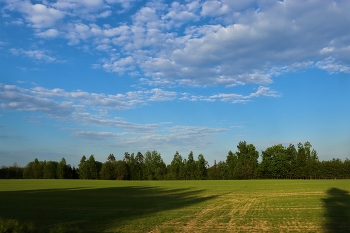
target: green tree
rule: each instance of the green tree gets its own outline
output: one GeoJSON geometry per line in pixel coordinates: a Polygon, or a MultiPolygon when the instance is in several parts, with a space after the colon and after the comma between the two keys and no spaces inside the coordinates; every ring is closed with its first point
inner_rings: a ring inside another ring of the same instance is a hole
{"type": "Polygon", "coordinates": [[[182,174],[184,170],[184,166],[182,157],[177,150],[176,153],[175,153],[172,161],[170,165],[169,171],[169,175],[170,179],[180,180],[183,179],[183,174],[182,174]]]}
{"type": "Polygon", "coordinates": [[[258,172],[257,167],[258,169],[258,164],[259,152],[258,152],[253,144],[247,144],[246,141],[241,141],[237,146],[238,151],[236,153],[238,160],[234,173],[236,173],[238,179],[251,179],[256,177],[258,172]]]}
{"type": "Polygon", "coordinates": [[[116,160],[115,156],[112,154],[110,154],[107,159],[107,160],[111,162],[115,162],[116,160]]]}
{"type": "Polygon", "coordinates": [[[54,161],[47,161],[44,168],[44,178],[47,179],[53,179],[57,178],[57,172],[58,162],[54,161]]]}
{"type": "Polygon", "coordinates": [[[143,180],[144,176],[143,174],[144,172],[144,166],[145,168],[144,161],[144,157],[142,153],[140,152],[138,152],[135,157],[136,163],[136,167],[134,173],[134,179],[137,180],[143,180]]]}
{"type": "Polygon", "coordinates": [[[60,162],[58,163],[57,170],[57,178],[60,179],[64,179],[68,178],[68,171],[69,173],[65,158],[62,158],[60,162]]]}
{"type": "Polygon", "coordinates": [[[114,165],[115,179],[118,180],[127,180],[129,176],[126,163],[124,161],[119,160],[115,162],[114,165]]]}
{"type": "Polygon", "coordinates": [[[207,179],[207,170],[208,164],[203,155],[201,154],[198,155],[198,160],[196,162],[196,179],[199,180],[203,180],[207,179]]]}
{"type": "Polygon", "coordinates": [[[130,156],[130,157],[128,165],[129,175],[129,179],[133,180],[137,180],[138,172],[138,168],[136,160],[134,153],[133,152],[130,156]]]}
{"type": "Polygon", "coordinates": [[[264,178],[270,178],[268,179],[275,178],[279,179],[282,178],[287,178],[289,174],[289,163],[286,148],[281,144],[277,145],[275,145],[266,149],[265,151],[262,151],[262,161],[260,167],[260,171],[263,179],[264,178]]]}
{"type": "Polygon", "coordinates": [[[229,151],[227,157],[226,156],[227,173],[227,178],[230,179],[236,179],[238,178],[238,174],[235,173],[236,170],[235,169],[237,165],[238,161],[238,158],[236,154],[231,151],[229,151]]]}
{"type": "Polygon", "coordinates": [[[32,179],[34,178],[33,169],[34,166],[34,162],[29,162],[25,167],[23,173],[23,177],[26,179],[32,179]]]}
{"type": "Polygon", "coordinates": [[[36,158],[33,163],[32,171],[33,173],[33,177],[31,178],[38,179],[43,179],[44,177],[43,173],[45,164],[45,162],[41,161],[40,161],[36,158]]]}
{"type": "Polygon", "coordinates": [[[162,159],[160,154],[156,151],[155,150],[151,152],[149,151],[148,150],[145,154],[145,173],[146,179],[151,180],[163,180],[166,174],[166,166],[162,159]]]}
{"type": "Polygon", "coordinates": [[[114,167],[115,167],[113,163],[117,163],[114,161],[115,162],[109,161],[105,161],[107,162],[103,163],[100,173],[100,175],[101,179],[108,180],[112,180],[116,178],[115,175],[114,167]]]}
{"type": "Polygon", "coordinates": [[[83,155],[78,166],[78,171],[80,180],[81,179],[88,179],[88,172],[87,163],[85,155],[83,155]]]}
{"type": "Polygon", "coordinates": [[[99,165],[96,161],[93,155],[91,155],[87,161],[85,163],[87,174],[87,179],[98,179],[99,177],[99,165]]]}
{"type": "Polygon", "coordinates": [[[191,151],[188,156],[188,159],[186,160],[185,167],[185,179],[188,180],[195,180],[196,178],[197,169],[196,162],[194,159],[193,154],[193,152],[191,151]]]}
{"type": "Polygon", "coordinates": [[[297,151],[294,145],[292,144],[290,144],[286,150],[287,158],[289,166],[288,172],[289,170],[288,177],[288,178],[295,179],[293,178],[297,178],[298,171],[297,156],[297,151]]]}

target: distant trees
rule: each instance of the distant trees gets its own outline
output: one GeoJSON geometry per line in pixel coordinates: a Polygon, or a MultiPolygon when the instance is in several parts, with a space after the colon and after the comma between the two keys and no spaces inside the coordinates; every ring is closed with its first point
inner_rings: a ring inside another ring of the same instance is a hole
{"type": "Polygon", "coordinates": [[[144,165],[144,179],[149,180],[162,180],[165,178],[166,172],[166,166],[162,159],[160,154],[156,151],[155,150],[151,152],[149,151],[148,150],[145,154],[144,165]]]}
{"type": "Polygon", "coordinates": [[[78,168],[79,166],[79,175],[80,179],[99,179],[100,177],[100,172],[102,168],[102,163],[97,161],[95,161],[95,159],[93,155],[91,155],[87,161],[85,156],[83,156],[82,159],[81,158],[78,168]]]}
{"type": "Polygon", "coordinates": [[[95,160],[95,158],[92,154],[88,159],[83,155],[77,169],[68,165],[63,157],[60,162],[53,161],[40,161],[36,158],[36,160],[29,162],[23,169],[16,164],[9,167],[2,166],[0,169],[0,179],[15,179],[19,178],[36,179],[68,179],[72,178],[89,179],[120,180],[161,180],[168,179],[172,180],[237,179],[350,179],[350,160],[333,159],[329,161],[319,161],[317,152],[312,147],[311,142],[299,143],[296,145],[290,144],[287,148],[280,144],[271,146],[261,152],[261,161],[259,162],[259,154],[254,145],[243,141],[238,143],[236,152],[229,151],[225,161],[214,162],[210,167],[203,154],[199,154],[196,160],[192,151],[188,154],[187,158],[183,158],[177,150],[170,164],[166,165],[161,156],[156,150],[152,151],[148,151],[143,155],[140,151],[137,154],[125,152],[122,160],[117,160],[113,154],[109,155],[104,163],[95,160]]]}
{"type": "Polygon", "coordinates": [[[184,179],[184,170],[185,168],[184,163],[182,157],[177,150],[176,153],[175,153],[172,161],[168,169],[169,173],[168,174],[168,179],[170,179],[179,180],[184,179]]]}
{"type": "Polygon", "coordinates": [[[57,174],[58,174],[58,169],[57,169],[59,165],[59,163],[55,161],[47,161],[44,167],[44,172],[43,170],[44,175],[43,179],[52,179],[59,178],[57,174]]]}
{"type": "Polygon", "coordinates": [[[15,164],[14,162],[13,166],[5,167],[7,166],[2,166],[0,169],[0,179],[19,179],[23,178],[23,172],[24,168],[19,167],[16,162],[15,164]]]}
{"type": "Polygon", "coordinates": [[[23,177],[21,178],[32,179],[68,179],[77,178],[77,176],[76,171],[74,167],[73,168],[68,164],[66,164],[66,161],[63,157],[62,159],[59,163],[55,161],[39,161],[37,158],[33,161],[28,163],[23,169],[23,177]]]}

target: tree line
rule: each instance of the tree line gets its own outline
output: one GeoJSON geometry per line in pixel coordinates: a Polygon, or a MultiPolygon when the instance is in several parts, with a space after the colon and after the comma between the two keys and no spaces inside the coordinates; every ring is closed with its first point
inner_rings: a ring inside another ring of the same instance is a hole
{"type": "Polygon", "coordinates": [[[60,162],[52,161],[39,161],[37,158],[33,161],[28,163],[24,168],[20,167],[15,164],[9,167],[2,166],[0,169],[0,178],[4,179],[8,178],[13,179],[23,178],[28,179],[92,179],[115,180],[203,180],[207,179],[214,180],[243,179],[350,179],[350,160],[333,159],[328,161],[319,161],[316,150],[314,150],[309,142],[302,143],[298,143],[297,146],[290,144],[287,148],[280,144],[272,146],[259,153],[253,144],[247,144],[245,140],[238,143],[236,152],[229,151],[225,161],[214,162],[211,167],[201,153],[195,160],[192,150],[185,159],[176,151],[170,164],[166,165],[161,156],[156,150],[152,151],[148,151],[143,155],[140,151],[137,154],[125,152],[122,160],[117,160],[113,154],[109,155],[104,163],[95,160],[93,154],[88,158],[83,155],[77,168],[68,165],[63,157],[60,162]]]}

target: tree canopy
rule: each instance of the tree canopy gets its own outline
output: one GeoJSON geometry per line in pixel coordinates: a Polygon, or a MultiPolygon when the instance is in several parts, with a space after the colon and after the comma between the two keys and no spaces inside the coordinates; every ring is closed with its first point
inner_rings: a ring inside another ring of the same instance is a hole
{"type": "Polygon", "coordinates": [[[280,144],[269,147],[259,153],[253,144],[248,144],[245,140],[238,143],[236,152],[229,151],[225,161],[214,162],[210,167],[203,154],[199,154],[196,160],[192,151],[188,154],[187,158],[183,158],[178,151],[176,151],[170,164],[166,165],[163,160],[160,153],[155,150],[151,151],[147,151],[144,155],[140,152],[134,153],[125,152],[122,160],[117,160],[113,154],[109,154],[104,163],[95,160],[94,155],[90,155],[88,159],[83,154],[77,169],[66,163],[65,157],[60,162],[52,161],[39,161],[36,157],[33,162],[29,162],[23,169],[16,164],[9,167],[2,166],[0,169],[0,178],[55,179],[68,179],[72,178],[89,179],[120,180],[185,180],[226,179],[350,179],[350,159],[343,161],[335,158],[329,161],[319,161],[316,150],[312,146],[310,142],[298,143],[297,146],[291,144],[287,147],[280,144]]]}

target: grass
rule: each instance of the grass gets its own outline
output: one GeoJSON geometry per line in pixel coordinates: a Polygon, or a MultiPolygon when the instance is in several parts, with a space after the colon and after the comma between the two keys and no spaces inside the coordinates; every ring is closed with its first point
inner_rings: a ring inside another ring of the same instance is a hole
{"type": "Polygon", "coordinates": [[[265,232],[350,232],[350,180],[259,180],[237,181],[98,181],[76,180],[0,180],[0,218],[13,220],[36,226],[42,232],[54,229],[63,229],[59,233],[67,230],[81,232],[265,232]]]}

